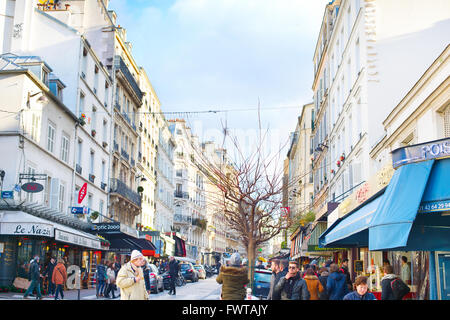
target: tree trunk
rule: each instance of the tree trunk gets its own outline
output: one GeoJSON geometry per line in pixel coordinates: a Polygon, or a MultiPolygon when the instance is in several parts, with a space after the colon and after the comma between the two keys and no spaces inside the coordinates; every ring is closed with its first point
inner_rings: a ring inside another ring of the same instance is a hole
{"type": "Polygon", "coordinates": [[[255,263],[256,253],[256,245],[254,240],[250,240],[247,248],[248,262],[248,276],[250,281],[248,287],[252,288],[252,292],[253,290],[254,276],[255,263]]]}

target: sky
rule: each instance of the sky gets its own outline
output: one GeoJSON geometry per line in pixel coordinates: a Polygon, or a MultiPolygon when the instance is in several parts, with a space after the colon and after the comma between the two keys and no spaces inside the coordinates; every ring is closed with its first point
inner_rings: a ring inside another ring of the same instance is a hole
{"type": "MultiPolygon", "coordinates": [[[[319,0],[111,0],[108,8],[117,11],[117,23],[127,30],[127,40],[133,44],[132,52],[138,65],[144,67],[160,100],[163,112],[179,111],[184,112],[216,110],[241,110],[216,113],[192,114],[184,118],[201,141],[214,140],[220,146],[223,140],[222,130],[224,126],[239,139],[242,149],[251,148],[258,133],[258,114],[256,110],[259,103],[261,110],[261,126],[268,137],[266,141],[268,153],[275,153],[282,148],[280,160],[284,159],[288,150],[289,133],[295,130],[296,122],[303,105],[312,102],[313,56],[325,8],[329,1],[319,0]]],[[[175,117],[167,114],[168,119],[175,117]]]]}

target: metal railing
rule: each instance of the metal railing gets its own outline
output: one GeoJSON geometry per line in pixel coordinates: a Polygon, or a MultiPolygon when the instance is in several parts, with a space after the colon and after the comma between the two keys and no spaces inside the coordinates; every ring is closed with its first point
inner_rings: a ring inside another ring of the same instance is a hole
{"type": "Polygon", "coordinates": [[[138,85],[135,79],[129,70],[122,58],[122,57],[117,55],[116,57],[115,55],[115,67],[122,72],[126,79],[129,83],[133,90],[136,94],[139,100],[142,101],[143,95],[143,94],[138,85]]]}
{"type": "Polygon", "coordinates": [[[333,202],[341,202],[347,198],[351,193],[352,195],[353,190],[360,186],[361,185],[367,181],[363,181],[358,184],[354,186],[348,190],[341,194],[336,197],[333,197],[333,202]]]}
{"type": "Polygon", "coordinates": [[[119,179],[117,179],[113,178],[112,180],[111,178],[110,188],[110,192],[113,193],[117,193],[126,198],[135,204],[140,207],[141,205],[141,199],[140,195],[136,192],[132,191],[124,182],[119,179]]]}
{"type": "Polygon", "coordinates": [[[174,193],[174,197],[179,198],[189,199],[189,193],[187,192],[175,191],[174,193]]]}

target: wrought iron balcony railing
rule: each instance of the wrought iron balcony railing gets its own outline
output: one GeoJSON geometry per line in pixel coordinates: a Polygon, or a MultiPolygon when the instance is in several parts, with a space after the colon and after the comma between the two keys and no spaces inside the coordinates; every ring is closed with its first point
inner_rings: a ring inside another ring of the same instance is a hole
{"type": "Polygon", "coordinates": [[[141,197],[138,193],[131,190],[124,182],[119,179],[111,179],[110,190],[111,193],[117,193],[132,202],[139,207],[141,206],[141,197]]]}

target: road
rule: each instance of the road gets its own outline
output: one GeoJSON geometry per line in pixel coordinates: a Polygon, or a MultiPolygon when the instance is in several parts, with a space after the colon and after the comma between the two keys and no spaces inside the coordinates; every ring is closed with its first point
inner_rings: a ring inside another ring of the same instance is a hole
{"type": "MultiPolygon", "coordinates": [[[[175,288],[177,293],[175,296],[168,294],[168,290],[155,294],[150,294],[150,300],[219,300],[221,287],[215,280],[216,275],[206,279],[200,279],[198,282],[192,283],[189,280],[185,286],[175,288]]],[[[95,288],[93,289],[84,289],[80,291],[80,300],[119,300],[119,298],[113,299],[97,298],[95,288]]],[[[0,294],[0,300],[23,300],[23,294],[10,292],[0,294]]],[[[78,291],[76,290],[64,291],[65,300],[78,300],[78,291]]],[[[55,300],[52,298],[48,297],[44,297],[43,300],[55,300]]],[[[27,300],[35,300],[31,298],[27,300]]]]}

